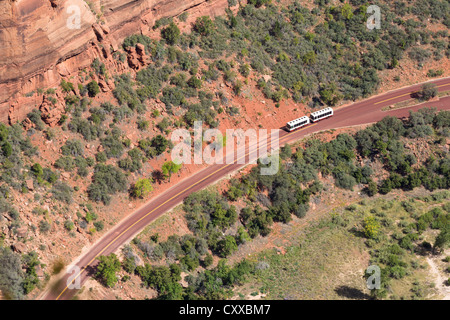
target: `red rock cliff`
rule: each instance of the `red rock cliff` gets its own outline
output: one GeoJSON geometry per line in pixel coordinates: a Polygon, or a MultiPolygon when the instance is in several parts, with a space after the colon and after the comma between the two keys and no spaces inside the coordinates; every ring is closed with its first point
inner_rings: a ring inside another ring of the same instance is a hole
{"type": "Polygon", "coordinates": [[[136,33],[148,33],[155,21],[163,17],[176,16],[188,10],[191,18],[202,15],[215,15],[223,13],[227,5],[227,0],[93,0],[89,1],[79,0],[0,0],[0,122],[22,120],[29,111],[36,106],[35,98],[26,99],[23,95],[34,90],[58,85],[62,76],[70,75],[89,65],[100,52],[98,45],[116,50],[126,36],[136,33]]]}

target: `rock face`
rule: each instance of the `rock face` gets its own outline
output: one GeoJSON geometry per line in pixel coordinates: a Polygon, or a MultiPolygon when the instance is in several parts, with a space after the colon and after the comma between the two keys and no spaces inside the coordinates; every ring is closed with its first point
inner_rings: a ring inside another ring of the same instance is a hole
{"type": "MultiPolygon", "coordinates": [[[[115,51],[126,36],[136,33],[148,34],[155,21],[163,17],[176,16],[187,10],[190,14],[189,20],[201,15],[215,16],[223,13],[228,4],[226,0],[90,0],[90,6],[83,0],[1,0],[0,8],[0,122],[13,122],[22,120],[29,111],[36,105],[34,99],[23,99],[25,94],[40,89],[59,85],[62,76],[74,75],[81,69],[90,65],[93,59],[101,55],[108,58],[111,51],[115,51]]],[[[136,68],[143,64],[143,56],[136,47],[135,58],[136,68]]],[[[110,83],[105,89],[110,88],[110,83]]]]}

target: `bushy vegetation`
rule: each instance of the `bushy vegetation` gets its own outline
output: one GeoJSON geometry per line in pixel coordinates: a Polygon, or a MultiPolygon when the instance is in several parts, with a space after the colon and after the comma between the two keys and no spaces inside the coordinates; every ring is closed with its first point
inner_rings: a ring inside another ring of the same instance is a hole
{"type": "Polygon", "coordinates": [[[6,248],[0,247],[0,288],[5,296],[12,299],[20,299],[24,297],[24,287],[23,289],[24,275],[20,255],[13,253],[10,249],[6,248]]]}
{"type": "Polygon", "coordinates": [[[95,97],[100,91],[100,89],[98,83],[94,80],[87,84],[87,90],[90,97],[95,97]]]}
{"type": "Polygon", "coordinates": [[[196,235],[205,235],[205,233],[212,232],[216,229],[224,229],[232,225],[237,219],[236,209],[228,204],[225,197],[206,191],[200,191],[189,196],[185,199],[183,208],[184,208],[188,222],[188,226],[196,235]]]}
{"type": "MultiPolygon", "coordinates": [[[[279,90],[280,85],[286,89],[295,100],[309,101],[311,106],[323,104],[334,105],[342,99],[352,100],[369,95],[377,88],[379,81],[376,71],[397,66],[405,52],[409,52],[409,56],[421,63],[431,55],[430,50],[414,46],[417,38],[427,38],[443,39],[441,35],[426,31],[423,24],[409,25],[397,12],[393,13],[381,4],[382,10],[386,9],[387,14],[383,16],[383,28],[379,30],[368,30],[365,25],[366,15],[366,6],[359,2],[335,6],[330,6],[326,1],[311,11],[297,2],[283,9],[264,1],[250,1],[248,5],[242,6],[235,17],[230,11],[226,17],[219,17],[212,21],[206,17],[198,18],[193,28],[200,37],[198,44],[201,50],[201,57],[213,59],[223,54],[235,55],[240,66],[251,65],[252,69],[260,74],[270,70],[273,74],[273,79],[261,87],[267,97],[276,101],[286,95],[286,91],[279,90]],[[357,50],[358,46],[366,47],[364,54],[357,50]],[[317,15],[325,17],[325,22],[318,22],[317,15]]],[[[423,20],[422,15],[412,3],[407,9],[423,20]]],[[[444,8],[449,5],[439,2],[444,8]]]]}
{"type": "Polygon", "coordinates": [[[168,148],[169,150],[173,147],[172,142],[161,135],[157,135],[151,139],[147,138],[139,141],[139,147],[145,154],[148,158],[153,158],[160,155],[166,151],[168,148]]]}
{"type": "Polygon", "coordinates": [[[172,175],[172,174],[176,173],[180,170],[182,166],[181,164],[177,164],[172,161],[167,161],[169,162],[165,162],[162,167],[162,173],[164,177],[169,179],[169,182],[172,175]]]}
{"type": "Polygon", "coordinates": [[[111,165],[97,164],[94,169],[94,174],[92,178],[92,182],[88,189],[88,194],[90,199],[97,202],[102,202],[105,204],[109,204],[112,195],[118,192],[125,192],[127,189],[127,181],[126,177],[123,172],[119,169],[111,165]]]}
{"type": "Polygon", "coordinates": [[[51,190],[54,199],[64,202],[68,204],[72,203],[72,200],[73,188],[63,182],[56,182],[51,190]]]}
{"type": "Polygon", "coordinates": [[[36,272],[36,268],[40,263],[37,253],[33,251],[27,254],[21,255],[13,252],[8,248],[0,247],[0,289],[3,295],[7,299],[24,299],[26,295],[34,289],[39,283],[36,272]]]}
{"type": "MultiPolygon", "coordinates": [[[[127,249],[125,254],[126,256],[122,265],[124,269],[131,273],[136,273],[141,278],[144,285],[155,289],[158,293],[158,299],[165,300],[177,300],[184,299],[188,300],[209,299],[223,299],[231,297],[233,286],[243,283],[247,276],[251,274],[255,271],[253,264],[245,260],[232,266],[227,265],[226,260],[221,260],[214,269],[201,272],[195,276],[190,275],[186,277],[188,284],[187,288],[182,287],[180,283],[182,270],[179,264],[172,263],[167,266],[156,266],[146,263],[142,266],[136,266],[135,257],[131,249],[127,249]]],[[[189,256],[187,254],[182,261],[183,264],[189,256]]]]}
{"type": "Polygon", "coordinates": [[[137,198],[145,198],[153,189],[152,184],[151,186],[152,179],[142,178],[135,183],[131,191],[132,196],[136,197],[137,198]]]}
{"type": "Polygon", "coordinates": [[[101,256],[98,258],[99,262],[96,275],[107,287],[114,287],[118,280],[116,274],[116,272],[120,271],[121,265],[120,261],[115,254],[113,254],[106,256],[101,256]]]}
{"type": "Polygon", "coordinates": [[[162,29],[161,34],[162,38],[170,45],[172,45],[176,44],[180,36],[180,31],[176,24],[172,22],[166,28],[162,29]]]}
{"type": "Polygon", "coordinates": [[[417,94],[420,100],[427,101],[436,96],[437,96],[438,92],[437,86],[435,84],[431,83],[427,83],[422,86],[420,91],[417,94]]]}
{"type": "MultiPolygon", "coordinates": [[[[398,224],[391,223],[392,219],[375,210],[375,216],[367,216],[364,222],[365,234],[368,239],[366,242],[367,247],[375,249],[370,251],[371,255],[371,264],[375,264],[381,267],[381,289],[376,289],[371,291],[371,295],[376,298],[386,298],[392,294],[389,289],[393,281],[405,278],[418,268],[417,256],[436,253],[446,247],[450,244],[450,237],[444,235],[448,233],[450,225],[450,216],[448,212],[443,212],[439,206],[429,207],[431,203],[447,203],[450,195],[447,191],[435,193],[428,197],[427,203],[428,209],[418,209],[417,200],[426,200],[418,198],[412,198],[407,201],[401,202],[401,211],[406,211],[407,217],[403,216],[398,224]],[[434,244],[424,240],[424,235],[433,229],[438,230],[437,236],[433,236],[434,240],[434,244]],[[369,218],[371,225],[377,225],[375,234],[371,232],[367,233],[367,222],[369,218]],[[414,212],[411,219],[409,215],[414,212]],[[410,261],[412,256],[414,261],[410,261]]],[[[418,285],[416,282],[411,290],[412,294],[411,299],[420,299],[424,297],[423,290],[416,291],[418,285]]],[[[390,208],[396,204],[392,202],[388,204],[390,208]]]]}

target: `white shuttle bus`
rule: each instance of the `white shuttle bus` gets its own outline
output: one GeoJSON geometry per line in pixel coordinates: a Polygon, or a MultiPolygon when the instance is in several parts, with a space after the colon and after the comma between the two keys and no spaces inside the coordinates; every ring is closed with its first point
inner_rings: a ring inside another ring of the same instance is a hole
{"type": "Polygon", "coordinates": [[[333,109],[329,107],[328,107],[321,110],[311,113],[310,118],[312,122],[316,122],[321,120],[332,116],[333,114],[333,109]]]}
{"type": "Polygon", "coordinates": [[[286,128],[287,126],[288,131],[293,131],[297,129],[307,125],[310,123],[310,119],[306,116],[304,116],[302,117],[291,121],[287,123],[286,128]]]}

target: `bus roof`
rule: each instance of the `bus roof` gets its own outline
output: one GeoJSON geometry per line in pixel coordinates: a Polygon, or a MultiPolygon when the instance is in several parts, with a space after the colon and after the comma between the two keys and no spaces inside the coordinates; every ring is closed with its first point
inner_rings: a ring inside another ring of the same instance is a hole
{"type": "Polygon", "coordinates": [[[326,112],[330,111],[334,111],[333,110],[331,107],[327,107],[327,108],[322,109],[315,112],[311,113],[311,115],[319,115],[326,112]]]}
{"type": "Polygon", "coordinates": [[[300,122],[308,119],[308,117],[307,116],[303,116],[303,117],[290,121],[286,124],[290,125],[294,125],[300,122]]]}

